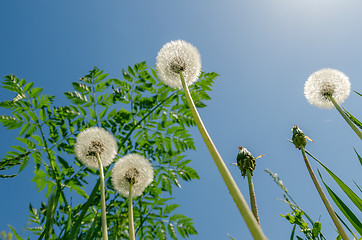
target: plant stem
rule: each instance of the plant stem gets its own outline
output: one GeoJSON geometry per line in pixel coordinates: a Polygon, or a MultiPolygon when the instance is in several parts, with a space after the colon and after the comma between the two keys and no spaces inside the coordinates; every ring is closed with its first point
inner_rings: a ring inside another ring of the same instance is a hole
{"type": "Polygon", "coordinates": [[[362,141],[362,134],[361,132],[356,126],[345,113],[337,103],[332,96],[329,96],[330,99],[335,107],[342,116],[352,129],[359,137],[362,141]]]}
{"type": "Polygon", "coordinates": [[[337,217],[325,194],[324,193],[314,173],[308,160],[305,152],[304,147],[301,147],[301,150],[303,157],[305,163],[309,173],[318,192],[323,202],[337,229],[343,240],[349,240],[349,239],[345,231],[337,217]]]}
{"type": "Polygon", "coordinates": [[[135,240],[134,220],[133,217],[132,193],[132,183],[130,183],[129,188],[128,206],[128,210],[129,224],[129,239],[131,240],[135,240]]]}
{"type": "Polygon", "coordinates": [[[250,170],[247,170],[247,174],[249,190],[250,199],[251,209],[253,214],[259,225],[260,225],[260,221],[258,213],[258,209],[257,208],[255,192],[253,183],[252,179],[251,172],[250,170]]]}
{"type": "Polygon", "coordinates": [[[202,121],[200,117],[193,101],[190,94],[188,87],[187,87],[183,76],[180,70],[180,75],[183,87],[189,107],[192,113],[194,119],[201,135],[216,165],[230,193],[250,231],[254,239],[267,239],[263,233],[260,226],[253,215],[237,185],[226,166],[222,158],[217,150],[202,121]]]}
{"type": "Polygon", "coordinates": [[[100,158],[98,152],[97,155],[97,159],[100,173],[100,177],[101,195],[101,212],[102,230],[102,236],[103,240],[108,240],[108,233],[107,222],[106,213],[105,194],[105,183],[104,177],[103,166],[100,158]]]}

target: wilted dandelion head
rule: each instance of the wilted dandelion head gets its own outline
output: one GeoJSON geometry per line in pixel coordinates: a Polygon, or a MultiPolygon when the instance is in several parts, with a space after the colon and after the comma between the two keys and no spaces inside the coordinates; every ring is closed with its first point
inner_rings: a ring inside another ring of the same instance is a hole
{"type": "Polygon", "coordinates": [[[325,108],[329,109],[334,107],[333,103],[332,103],[329,98],[331,95],[338,104],[343,103],[350,93],[350,82],[348,77],[343,73],[337,70],[328,68],[324,68],[311,74],[308,79],[305,83],[304,92],[305,96],[310,104],[314,105],[321,108],[325,108]]]}
{"type": "Polygon", "coordinates": [[[153,181],[153,177],[154,173],[153,168],[149,160],[138,154],[129,154],[118,160],[114,167],[112,171],[112,183],[114,187],[122,196],[127,197],[129,196],[129,187],[132,183],[132,197],[136,197],[140,196],[148,185],[153,181]]]}
{"type": "Polygon", "coordinates": [[[117,143],[115,138],[109,132],[102,128],[92,127],[85,130],[78,134],[74,148],[75,153],[78,159],[84,164],[88,167],[94,169],[99,169],[97,158],[98,153],[103,166],[107,166],[111,164],[113,160],[117,153],[117,143]]]}
{"type": "Polygon", "coordinates": [[[173,88],[180,89],[182,88],[182,85],[180,77],[180,70],[184,77],[187,86],[188,86],[195,82],[198,78],[201,72],[201,58],[199,53],[196,47],[189,43],[183,40],[177,40],[166,43],[160,50],[156,59],[156,69],[158,73],[159,78],[167,85],[173,88]]]}

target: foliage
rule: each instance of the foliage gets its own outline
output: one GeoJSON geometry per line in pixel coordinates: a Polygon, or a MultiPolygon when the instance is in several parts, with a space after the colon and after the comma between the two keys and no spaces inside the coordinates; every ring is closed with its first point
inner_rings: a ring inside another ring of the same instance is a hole
{"type": "MultiPolygon", "coordinates": [[[[101,237],[99,179],[89,194],[85,188],[91,179],[97,179],[97,171],[86,168],[74,157],[73,147],[77,134],[86,128],[96,126],[104,127],[116,137],[119,147],[118,157],[131,153],[139,153],[151,160],[155,170],[155,180],[146,190],[143,196],[134,201],[134,210],[136,234],[140,239],[149,239],[184,238],[197,233],[191,219],[177,212],[178,204],[174,203],[172,196],[174,186],[181,187],[181,180],[188,181],[199,178],[197,172],[189,166],[190,160],[185,158],[184,151],[195,150],[194,141],[186,128],[196,125],[187,106],[183,93],[163,85],[158,79],[155,71],[147,66],[144,61],[123,71],[123,80],[111,78],[96,67],[77,82],[72,83],[74,90],[64,94],[72,103],[58,108],[53,105],[54,96],[42,94],[42,89],[12,75],[6,76],[3,82],[3,88],[15,93],[15,97],[11,100],[0,102],[0,107],[8,109],[12,114],[0,116],[0,122],[8,129],[17,129],[19,145],[12,146],[13,150],[7,152],[0,162],[1,178],[9,178],[17,175],[6,175],[6,170],[19,166],[19,174],[31,160],[35,163],[35,175],[33,179],[39,191],[46,191],[47,201],[42,202],[39,209],[29,205],[30,220],[33,224],[27,229],[40,239],[96,239],[101,237]],[[73,204],[77,198],[82,204],[73,204]]],[[[111,167],[105,168],[106,186],[107,216],[110,239],[123,239],[128,237],[127,206],[125,199],[115,193],[110,180],[111,167]]],[[[189,87],[197,107],[206,107],[204,101],[211,99],[208,95],[217,73],[202,73],[198,82],[189,87]]]]}

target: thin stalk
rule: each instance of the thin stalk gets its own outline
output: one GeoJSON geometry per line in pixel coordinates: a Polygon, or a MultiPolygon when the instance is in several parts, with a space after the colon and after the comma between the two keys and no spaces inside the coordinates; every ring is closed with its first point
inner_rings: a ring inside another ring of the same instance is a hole
{"type": "Polygon", "coordinates": [[[97,159],[100,173],[100,177],[101,195],[101,212],[102,230],[102,236],[103,240],[108,240],[108,233],[107,222],[106,213],[105,194],[105,188],[103,166],[100,158],[98,152],[97,154],[97,159]]]}
{"type": "Polygon", "coordinates": [[[192,113],[194,119],[201,135],[216,165],[228,189],[231,196],[236,204],[254,239],[267,239],[263,233],[260,226],[253,215],[237,185],[226,166],[222,158],[217,150],[202,121],[200,117],[193,101],[190,94],[188,87],[187,87],[183,76],[180,70],[180,75],[183,87],[189,107],[192,113]]]}
{"type": "Polygon", "coordinates": [[[129,239],[131,240],[135,240],[135,233],[134,226],[133,211],[132,194],[132,183],[130,183],[129,188],[128,206],[128,210],[129,224],[129,239]]]}
{"type": "Polygon", "coordinates": [[[96,90],[95,84],[94,77],[92,77],[92,82],[93,90],[92,88],[93,102],[93,107],[95,115],[95,119],[98,127],[99,120],[98,122],[98,118],[96,106],[96,98],[95,94],[96,90]]]}
{"type": "Polygon", "coordinates": [[[332,96],[329,96],[330,99],[335,107],[345,120],[352,129],[358,136],[362,141],[362,134],[361,132],[356,126],[345,113],[337,103],[332,96]]]}
{"type": "Polygon", "coordinates": [[[253,214],[259,225],[260,225],[260,221],[258,213],[258,209],[257,208],[255,192],[253,183],[252,179],[251,172],[250,170],[247,170],[247,174],[249,190],[250,199],[251,209],[253,214]]]}
{"type": "Polygon", "coordinates": [[[349,238],[346,233],[343,227],[337,217],[325,194],[324,193],[315,175],[307,158],[304,147],[301,147],[301,150],[305,164],[316,188],[323,202],[337,229],[343,240],[349,240],[349,238]]]}

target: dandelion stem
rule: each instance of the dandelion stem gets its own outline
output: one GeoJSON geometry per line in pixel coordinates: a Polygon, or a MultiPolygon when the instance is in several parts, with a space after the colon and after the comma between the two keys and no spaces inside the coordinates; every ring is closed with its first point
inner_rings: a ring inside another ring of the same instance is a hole
{"type": "Polygon", "coordinates": [[[199,115],[194,103],[192,99],[188,88],[185,82],[182,72],[180,70],[180,75],[182,84],[186,97],[189,106],[196,124],[203,139],[218,169],[230,193],[250,231],[254,239],[267,239],[263,233],[261,228],[252,213],[248,205],[230,173],[225,164],[223,160],[215,146],[204,125],[199,115]]]}
{"type": "Polygon", "coordinates": [[[300,147],[301,150],[305,164],[316,188],[323,202],[337,229],[343,240],[349,240],[349,239],[345,231],[337,217],[325,194],[324,193],[315,175],[307,158],[304,147],[300,147]]]}
{"type": "Polygon", "coordinates": [[[330,99],[335,107],[342,116],[352,129],[359,137],[362,141],[362,134],[361,132],[356,126],[345,113],[337,103],[333,97],[331,96],[329,96],[330,99]]]}
{"type": "Polygon", "coordinates": [[[129,186],[129,192],[128,203],[128,207],[129,225],[129,239],[131,240],[135,240],[134,220],[133,217],[132,193],[132,183],[130,183],[129,186]]]}
{"type": "Polygon", "coordinates": [[[247,174],[249,190],[250,199],[251,209],[253,214],[259,225],[260,225],[260,221],[258,213],[258,209],[257,208],[255,192],[253,183],[252,179],[251,172],[250,170],[247,170],[247,174]]]}
{"type": "Polygon", "coordinates": [[[108,240],[108,235],[107,222],[106,213],[105,194],[105,188],[103,166],[101,160],[99,156],[99,153],[97,153],[97,159],[100,173],[100,177],[101,195],[101,211],[102,229],[102,239],[104,240],[108,240]]]}

